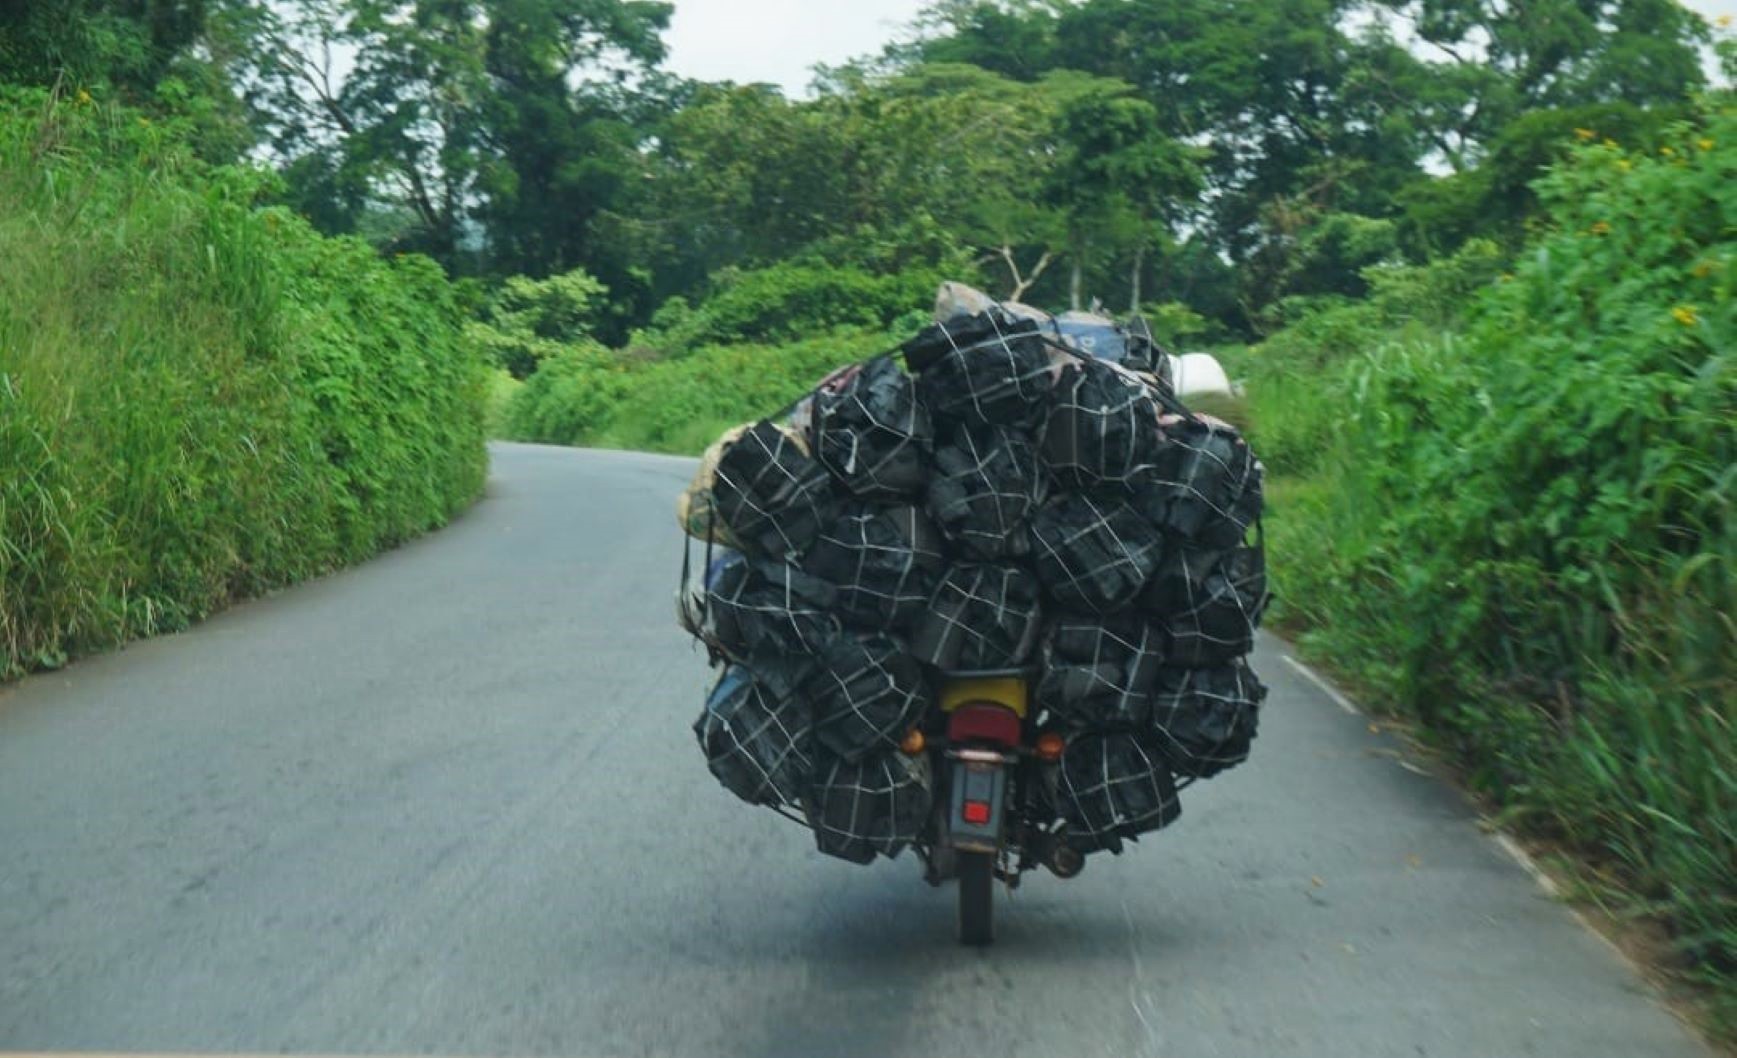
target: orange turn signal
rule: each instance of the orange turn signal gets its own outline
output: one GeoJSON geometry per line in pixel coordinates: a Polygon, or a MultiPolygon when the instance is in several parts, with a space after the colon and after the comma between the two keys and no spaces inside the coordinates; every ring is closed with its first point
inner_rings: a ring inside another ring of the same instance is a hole
{"type": "Polygon", "coordinates": [[[900,743],[900,749],[905,755],[914,757],[923,753],[926,747],[926,740],[923,732],[917,729],[911,729],[900,743]]]}
{"type": "Polygon", "coordinates": [[[1036,743],[1036,753],[1044,761],[1053,763],[1060,760],[1066,750],[1066,742],[1062,735],[1054,732],[1049,732],[1040,736],[1036,743]]]}

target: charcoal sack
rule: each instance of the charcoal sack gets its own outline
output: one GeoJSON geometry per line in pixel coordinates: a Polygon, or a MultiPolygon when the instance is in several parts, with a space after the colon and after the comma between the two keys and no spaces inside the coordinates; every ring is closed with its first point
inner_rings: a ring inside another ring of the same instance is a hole
{"type": "Polygon", "coordinates": [[[752,559],[734,552],[717,557],[708,573],[703,607],[697,628],[689,628],[715,650],[738,661],[773,655],[795,657],[815,654],[842,630],[836,612],[839,591],[830,584],[785,563],[752,559]]]}
{"type": "Polygon", "coordinates": [[[1153,730],[1167,763],[1175,773],[1195,778],[1210,778],[1246,760],[1257,732],[1259,707],[1268,692],[1245,662],[1240,659],[1228,665],[1205,669],[1168,669],[1161,673],[1153,697],[1153,730]]]}
{"type": "Polygon", "coordinates": [[[1126,485],[1151,472],[1165,439],[1160,429],[1160,408],[1148,384],[1130,373],[1094,359],[1082,359],[1064,366],[1052,394],[1042,440],[1045,463],[1059,481],[1074,488],[1089,489],[1107,484],[1126,485]]]}
{"type": "Polygon", "coordinates": [[[883,508],[856,504],[824,531],[812,546],[803,570],[835,587],[833,610],[850,625],[870,631],[904,630],[923,612],[946,566],[941,536],[923,510],[907,506],[883,508]]]}
{"type": "Polygon", "coordinates": [[[1036,690],[1036,702],[1044,721],[1072,730],[1144,731],[1150,724],[1151,709],[1150,694],[1164,660],[1162,629],[1131,613],[1103,619],[1061,617],[1051,627],[1045,647],[1045,670],[1036,690]]]}
{"type": "Polygon", "coordinates": [[[1040,585],[1030,573],[1017,566],[998,564],[962,564],[954,566],[942,581],[925,613],[918,619],[911,638],[911,651],[918,660],[946,671],[992,670],[1022,665],[1032,653],[1041,627],[1040,585]]]}
{"type": "Polygon", "coordinates": [[[934,443],[934,431],[928,411],[918,402],[915,381],[890,358],[876,359],[818,391],[813,412],[814,449],[816,457],[848,491],[860,497],[881,500],[920,496],[928,481],[929,455],[934,443]]]}
{"type": "Polygon", "coordinates": [[[775,679],[766,678],[743,666],[728,666],[712,691],[694,729],[712,774],[728,789],[748,803],[766,805],[798,805],[813,775],[811,719],[807,706],[797,695],[776,691],[799,681],[786,672],[775,679]]]}
{"type": "Polygon", "coordinates": [[[1162,546],[1161,535],[1124,500],[1098,499],[1082,494],[1066,494],[1048,503],[1032,519],[1033,565],[1044,587],[1063,609],[1081,613],[1109,614],[1136,600],[1160,562],[1162,546]]]}
{"type": "Polygon", "coordinates": [[[1181,809],[1175,782],[1162,757],[1143,737],[1124,733],[1079,736],[1070,742],[1060,763],[1057,787],[1059,816],[1065,823],[1065,840],[1083,854],[1103,850],[1121,852],[1123,841],[1165,827],[1180,817],[1181,809]]]}
{"type": "Polygon", "coordinates": [[[905,346],[906,361],[918,374],[917,390],[922,403],[936,418],[979,425],[1029,427],[1041,419],[1054,376],[1049,341],[1032,321],[1011,319],[997,310],[977,316],[935,324],[905,346]]]}
{"type": "Polygon", "coordinates": [[[803,806],[820,852],[859,864],[869,864],[877,854],[894,857],[921,835],[933,804],[932,784],[926,759],[889,751],[853,762],[834,759],[821,764],[803,806]]]}
{"type": "Polygon", "coordinates": [[[1262,511],[1262,467],[1235,427],[1208,416],[1166,416],[1160,421],[1166,439],[1152,472],[1135,487],[1135,503],[1149,520],[1200,548],[1229,548],[1239,545],[1262,511]]]}
{"type": "Polygon", "coordinates": [[[856,761],[871,753],[896,749],[905,734],[920,721],[932,700],[921,664],[904,652],[903,644],[890,636],[840,636],[821,653],[804,689],[813,709],[815,739],[824,750],[845,761],[856,761]]]}
{"type": "Polygon", "coordinates": [[[1254,635],[1269,599],[1264,553],[1259,547],[1236,547],[1224,551],[1175,546],[1167,554],[1140,601],[1144,610],[1162,622],[1169,636],[1169,663],[1180,668],[1204,668],[1225,664],[1253,649],[1254,635]]]}
{"type": "Polygon", "coordinates": [[[1046,478],[1035,447],[1022,433],[996,428],[971,428],[960,424],[934,452],[934,470],[927,497],[927,509],[945,536],[967,554],[986,561],[1021,557],[1030,551],[1028,528],[1030,516],[1047,495],[1046,478]]]}
{"type": "Polygon", "coordinates": [[[712,498],[713,509],[742,549],[758,557],[787,558],[800,556],[838,512],[838,502],[831,477],[820,463],[810,457],[796,436],[768,420],[751,427],[721,452],[716,470],[712,498]]]}

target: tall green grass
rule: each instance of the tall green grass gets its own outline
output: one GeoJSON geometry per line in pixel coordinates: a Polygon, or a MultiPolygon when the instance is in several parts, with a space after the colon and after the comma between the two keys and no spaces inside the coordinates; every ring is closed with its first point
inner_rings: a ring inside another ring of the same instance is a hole
{"type": "MultiPolygon", "coordinates": [[[[1730,516],[1737,465],[1737,240],[1729,219],[1737,214],[1737,113],[1709,114],[1701,125],[1677,129],[1663,153],[1644,155],[1593,147],[1539,185],[1555,221],[1504,274],[1467,297],[1408,303],[1329,308],[1247,357],[1257,442],[1276,470],[1270,537],[1283,623],[1376,696],[1420,719],[1515,822],[1582,852],[1613,907],[1668,923],[1684,970],[1714,984],[1724,1031],[1737,1033],[1737,539],[1730,516]]],[[[1395,274],[1427,292],[1430,269],[1395,274]]]]}
{"type": "Polygon", "coordinates": [[[0,679],[139,636],[180,628],[232,600],[354,561],[446,520],[478,494],[484,472],[481,364],[460,339],[460,318],[443,275],[426,259],[381,260],[360,241],[323,239],[289,213],[253,209],[261,177],[241,170],[211,170],[191,160],[177,129],[163,129],[128,111],[58,103],[39,93],[0,98],[0,679]]]}

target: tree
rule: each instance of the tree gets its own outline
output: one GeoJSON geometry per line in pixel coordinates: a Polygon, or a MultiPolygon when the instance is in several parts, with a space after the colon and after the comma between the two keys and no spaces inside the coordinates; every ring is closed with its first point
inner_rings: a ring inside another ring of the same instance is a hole
{"type": "Polygon", "coordinates": [[[411,220],[394,243],[429,252],[452,268],[547,272],[587,261],[591,223],[620,187],[637,145],[622,102],[662,56],[661,33],[671,6],[642,0],[278,0],[255,9],[250,70],[261,122],[284,160],[353,194],[363,188],[372,203],[411,220]]]}

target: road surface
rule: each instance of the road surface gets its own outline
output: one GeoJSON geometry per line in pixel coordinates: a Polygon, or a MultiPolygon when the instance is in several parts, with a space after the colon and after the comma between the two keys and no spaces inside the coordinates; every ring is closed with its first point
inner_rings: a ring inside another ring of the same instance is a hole
{"type": "Polygon", "coordinates": [[[1405,767],[1399,746],[1338,705],[1265,641],[1255,661],[1272,690],[1251,764],[1186,792],[1182,822],[1119,859],[1097,858],[1071,883],[1036,875],[999,912],[999,944],[982,953],[952,943],[952,892],[927,889],[912,858],[865,869],[820,857],[797,826],[737,802],[708,776],[689,729],[709,679],[703,660],[671,623],[679,544],[670,508],[691,460],[502,445],[487,499],[450,528],[355,570],[235,609],[193,630],[27,681],[0,697],[0,1049],[550,1056],[1200,1056],[1684,1058],[1707,1054],[1619,960],[1478,829],[1474,814],[1447,785],[1405,767]]]}

